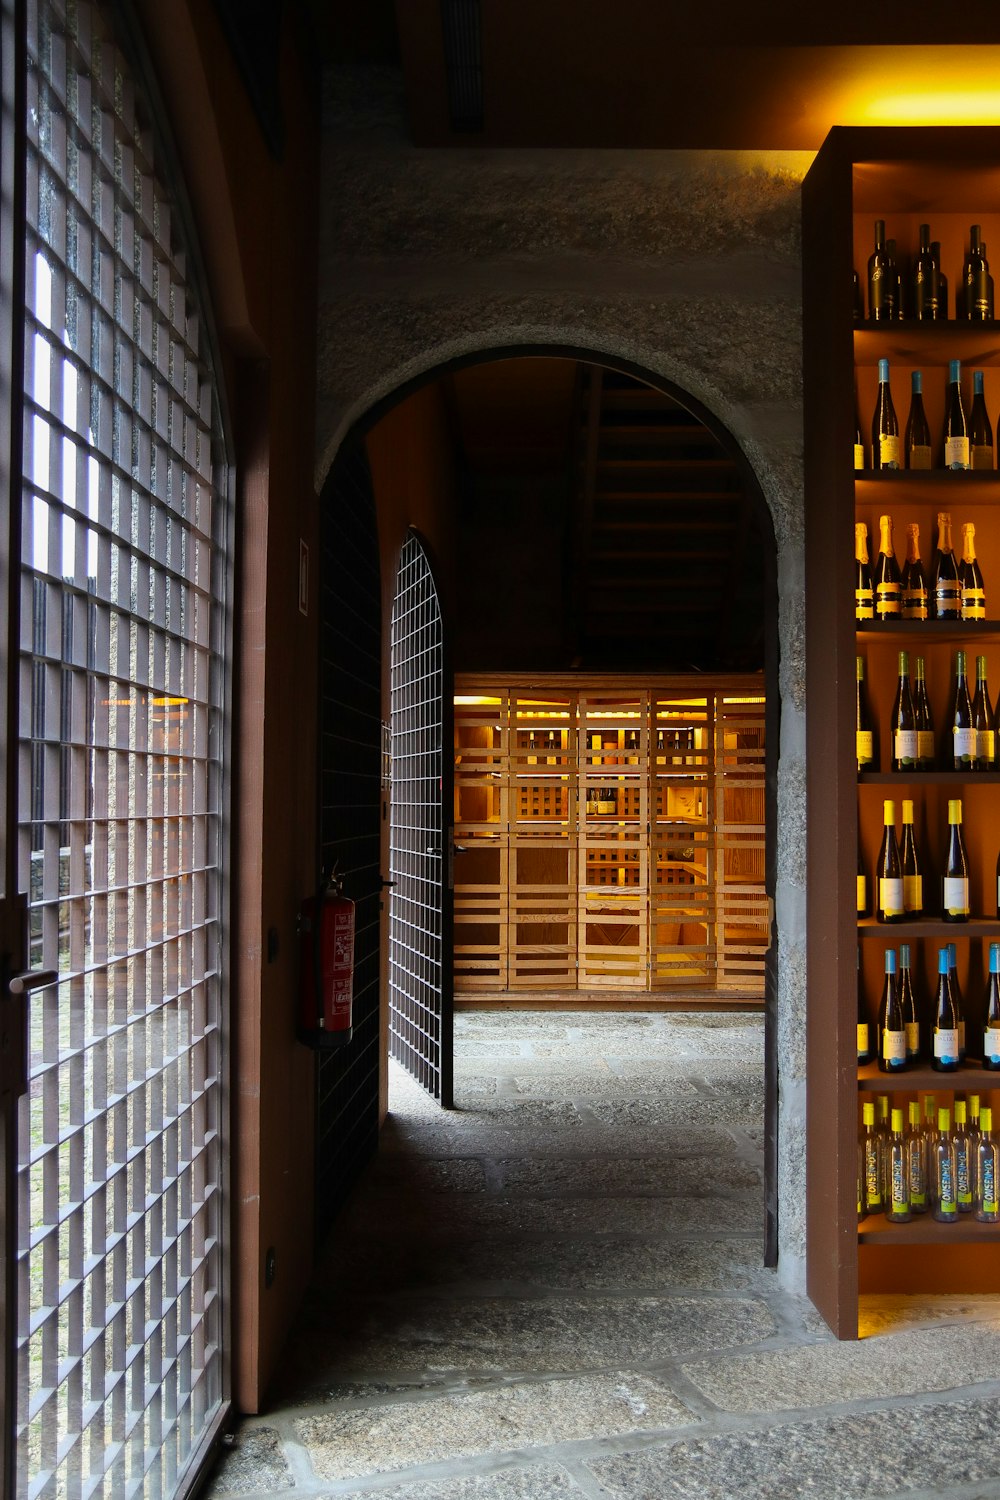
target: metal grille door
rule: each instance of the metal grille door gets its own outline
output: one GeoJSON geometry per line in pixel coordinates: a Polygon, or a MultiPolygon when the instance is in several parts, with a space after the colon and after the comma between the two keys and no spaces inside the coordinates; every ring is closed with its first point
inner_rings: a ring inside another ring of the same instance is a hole
{"type": "Polygon", "coordinates": [[[392,778],[390,833],[391,898],[390,903],[390,1021],[391,1053],[444,1107],[451,1107],[452,1080],[451,996],[444,977],[445,876],[451,853],[445,847],[443,743],[445,734],[442,623],[435,586],[425,551],[412,533],[403,547],[397,575],[391,634],[391,710],[392,778]]]}
{"type": "Polygon", "coordinates": [[[54,976],[32,992],[29,1013],[30,1082],[19,1116],[17,1493],[26,1496],[170,1496],[176,1492],[223,1413],[223,1162],[222,832],[228,503],[220,487],[220,427],[206,337],[189,277],[185,239],[168,189],[142,88],[103,4],[29,3],[27,225],[22,509],[18,854],[20,881],[29,895],[31,968],[54,976]]]}

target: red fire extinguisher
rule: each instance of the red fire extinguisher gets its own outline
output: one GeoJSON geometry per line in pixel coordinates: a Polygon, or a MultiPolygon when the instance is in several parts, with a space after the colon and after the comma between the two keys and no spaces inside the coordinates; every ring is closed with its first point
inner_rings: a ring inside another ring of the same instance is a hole
{"type": "Polygon", "coordinates": [[[319,896],[305,900],[300,913],[300,994],[297,1032],[300,1040],[312,1048],[327,1049],[343,1046],[350,1042],[352,1033],[355,903],[342,894],[342,881],[332,871],[330,877],[322,882],[319,896]]]}

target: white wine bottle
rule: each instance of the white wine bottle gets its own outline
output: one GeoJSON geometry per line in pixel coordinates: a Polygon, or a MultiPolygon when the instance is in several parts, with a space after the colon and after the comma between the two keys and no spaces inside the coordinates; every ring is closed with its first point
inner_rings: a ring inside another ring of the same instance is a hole
{"type": "Polygon", "coordinates": [[[894,552],[892,516],[884,513],[879,518],[879,549],[873,572],[874,606],[876,619],[898,619],[901,612],[900,570],[894,552]]]}
{"type": "Polygon", "coordinates": [[[956,1168],[954,1144],[951,1133],[949,1108],[939,1106],[937,1130],[933,1140],[931,1155],[931,1211],[934,1219],[943,1222],[955,1222],[958,1218],[958,1209],[956,1195],[956,1168]]]}
{"type": "Polygon", "coordinates": [[[956,654],[954,699],[950,728],[951,744],[946,769],[968,772],[974,770],[978,751],[977,733],[973,721],[972,704],[968,687],[965,650],[958,650],[956,654]]]}
{"type": "Polygon", "coordinates": [[[901,574],[901,611],[903,619],[924,620],[928,619],[928,587],[920,557],[919,528],[918,523],[910,523],[907,528],[907,551],[901,574]]]}
{"type": "Polygon", "coordinates": [[[941,512],[937,517],[938,544],[935,553],[931,589],[934,617],[943,620],[958,620],[961,616],[961,587],[958,564],[952,545],[952,526],[950,513],[941,512]]]}
{"type": "Polygon", "coordinates": [[[972,470],[994,469],[994,437],[986,406],[984,388],[984,372],[976,369],[973,373],[973,401],[969,417],[971,462],[972,470]]]}
{"type": "Polygon", "coordinates": [[[872,467],[874,471],[895,470],[901,468],[901,447],[898,420],[892,399],[888,359],[883,358],[878,361],[878,389],[872,421],[872,467]]]}
{"type": "Polygon", "coordinates": [[[936,752],[935,737],[929,700],[926,686],[924,657],[916,657],[913,695],[918,737],[918,770],[932,770],[936,762],[936,752]]]}
{"type": "Polygon", "coordinates": [[[992,942],[989,951],[989,970],[986,995],[986,1012],[984,1022],[983,1051],[983,1068],[989,1071],[1000,1071],[1000,943],[992,942]]]}
{"type": "Polygon", "coordinates": [[[871,566],[869,556],[868,533],[867,526],[863,521],[855,524],[855,616],[858,621],[872,620],[874,616],[874,598],[871,566]]]}
{"type": "Polygon", "coordinates": [[[994,768],[996,744],[995,719],[988,690],[986,658],[983,654],[976,657],[976,685],[972,703],[973,726],[976,732],[976,755],[975,770],[990,771],[994,768]]]}
{"type": "Polygon", "coordinates": [[[907,1063],[906,1040],[906,1029],[897,984],[897,956],[895,950],[887,949],[885,956],[884,982],[880,1002],[877,1031],[878,1037],[878,1068],[884,1072],[894,1073],[904,1071],[907,1063]]]}
{"type": "Polygon", "coordinates": [[[892,800],[885,800],[883,834],[876,869],[877,906],[876,910],[877,920],[884,922],[898,922],[904,919],[902,868],[894,829],[895,805],[892,800]]]}
{"type": "Polygon", "coordinates": [[[958,1038],[958,1054],[960,1062],[964,1061],[966,1054],[966,1044],[964,1010],[964,1006],[957,968],[957,945],[953,942],[947,945],[949,960],[949,985],[952,997],[954,1011],[957,1018],[958,1038]]]}
{"type": "Polygon", "coordinates": [[[899,975],[899,986],[900,1001],[906,1029],[906,1046],[908,1063],[913,1064],[920,1058],[922,1043],[920,1017],[915,983],[912,970],[910,944],[900,944],[899,975]]]}
{"type": "Polygon", "coordinates": [[[861,978],[861,950],[859,945],[857,951],[857,1066],[861,1067],[871,1062],[874,1054],[871,1035],[872,1031],[868,1016],[861,978]]]}
{"type": "Polygon", "coordinates": [[[949,377],[945,401],[944,456],[944,468],[950,470],[968,470],[971,464],[969,430],[962,399],[961,386],[961,365],[959,360],[951,360],[949,364],[949,377]]]}
{"type": "Polygon", "coordinates": [[[980,1116],[980,1128],[977,1151],[976,1192],[975,1196],[974,1217],[981,1222],[994,1223],[1000,1221],[1000,1148],[993,1135],[992,1124],[992,1110],[990,1106],[983,1106],[980,1116]]]}
{"type": "Polygon", "coordinates": [[[975,553],[975,527],[973,523],[965,523],[962,527],[963,548],[961,562],[959,566],[959,579],[961,591],[961,619],[966,620],[981,620],[986,618],[986,607],[984,583],[979,563],[975,553]]]}
{"type": "Polygon", "coordinates": [[[967,922],[969,917],[969,865],[962,832],[962,805],[960,799],[950,799],[948,805],[948,843],[945,867],[942,879],[942,919],[947,922],[967,922]]]}
{"type": "Polygon", "coordinates": [[[930,1061],[931,1066],[935,1071],[949,1072],[957,1070],[959,1061],[958,1019],[949,976],[949,953],[947,947],[941,947],[938,956],[938,977],[930,1061]]]}
{"type": "Polygon", "coordinates": [[[902,799],[902,830],[900,855],[903,877],[903,891],[904,911],[907,919],[914,920],[923,915],[923,880],[920,857],[914,833],[914,805],[911,799],[902,799]]]}
{"type": "Polygon", "coordinates": [[[891,1113],[891,1130],[887,1148],[886,1197],[885,1217],[889,1222],[900,1223],[910,1222],[911,1217],[910,1190],[907,1155],[903,1129],[903,1112],[901,1108],[892,1108],[891,1113]]]}
{"type": "Polygon", "coordinates": [[[924,408],[922,393],[922,371],[914,370],[911,375],[911,401],[904,436],[904,449],[906,468],[917,470],[925,470],[932,468],[932,443],[931,432],[924,408]]]}
{"type": "Polygon", "coordinates": [[[858,771],[874,769],[875,761],[874,734],[864,681],[864,658],[858,654],[856,658],[857,691],[856,696],[856,750],[858,771]]]}
{"type": "Polygon", "coordinates": [[[898,679],[891,720],[892,745],[891,766],[892,771],[914,770],[918,761],[918,737],[915,712],[910,689],[908,652],[902,651],[898,653],[898,679]]]}

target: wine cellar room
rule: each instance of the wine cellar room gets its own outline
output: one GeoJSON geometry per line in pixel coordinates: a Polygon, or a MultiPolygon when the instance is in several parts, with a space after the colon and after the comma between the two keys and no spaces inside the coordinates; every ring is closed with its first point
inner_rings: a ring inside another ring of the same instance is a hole
{"type": "Polygon", "coordinates": [[[419,421],[438,449],[426,465],[454,513],[454,553],[432,559],[450,665],[443,735],[454,754],[442,777],[444,840],[450,847],[453,896],[449,973],[456,1008],[746,1008],[763,1006],[769,929],[767,811],[768,751],[776,742],[767,693],[776,605],[770,520],[753,478],[732,441],[682,393],[656,388],[632,370],[542,352],[465,363],[422,385],[373,426],[366,439],[375,496],[381,514],[393,489],[393,452],[406,425],[419,421]]]}

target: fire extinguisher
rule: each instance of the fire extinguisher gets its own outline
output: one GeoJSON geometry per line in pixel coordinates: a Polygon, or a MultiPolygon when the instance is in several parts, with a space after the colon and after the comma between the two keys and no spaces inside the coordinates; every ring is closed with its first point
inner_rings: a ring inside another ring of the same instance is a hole
{"type": "Polygon", "coordinates": [[[300,917],[300,989],[297,1033],[300,1041],[311,1047],[324,1050],[343,1046],[351,1041],[354,955],[355,903],[343,894],[341,881],[333,870],[328,878],[321,877],[319,893],[303,902],[300,917]]]}

